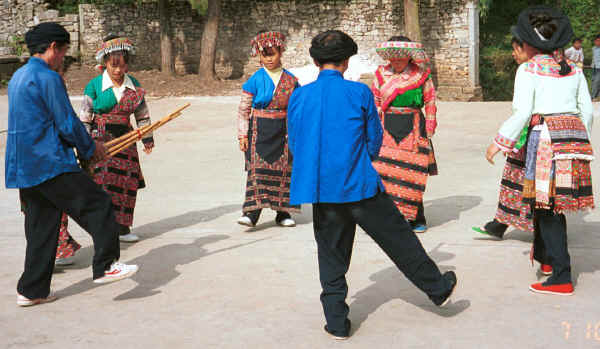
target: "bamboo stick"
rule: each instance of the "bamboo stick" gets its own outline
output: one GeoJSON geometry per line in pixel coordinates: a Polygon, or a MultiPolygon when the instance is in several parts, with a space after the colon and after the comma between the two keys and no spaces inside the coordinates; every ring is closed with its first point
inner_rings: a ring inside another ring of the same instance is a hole
{"type": "Polygon", "coordinates": [[[115,145],[117,145],[123,142],[129,141],[129,140],[138,138],[140,133],[144,133],[145,131],[151,127],[151,125],[146,125],[138,129],[133,130],[120,137],[114,139],[110,141],[104,143],[104,144],[106,148],[110,148],[115,145]],[[139,133],[138,132],[139,129],[139,133]]]}
{"type": "MultiPolygon", "coordinates": [[[[138,135],[137,130],[133,130],[121,136],[110,141],[104,143],[105,147],[109,147],[115,144],[120,143],[126,139],[127,139],[134,135],[138,135]]],[[[167,118],[174,114],[181,112],[184,109],[190,106],[190,103],[187,103],[187,104],[180,108],[175,111],[163,119],[167,118]]],[[[147,125],[141,128],[140,129],[140,130],[146,127],[150,127],[152,125],[147,125]]]]}
{"type": "Polygon", "coordinates": [[[108,145],[108,150],[109,156],[113,156],[119,152],[133,144],[138,140],[142,138],[144,135],[157,129],[165,124],[181,115],[183,110],[191,105],[188,102],[187,104],[165,117],[158,121],[150,125],[145,126],[136,130],[131,131],[124,135],[114,140],[105,143],[105,145],[108,145]]]}
{"type": "MultiPolygon", "coordinates": [[[[166,123],[162,120],[159,120],[151,125],[138,135],[137,133],[132,137],[119,143],[112,146],[108,149],[109,156],[113,156],[128,147],[135,143],[140,139],[146,134],[155,130],[166,123]]],[[[180,113],[174,115],[176,117],[182,114],[180,113]]],[[[173,119],[168,119],[171,120],[173,119]]]]}

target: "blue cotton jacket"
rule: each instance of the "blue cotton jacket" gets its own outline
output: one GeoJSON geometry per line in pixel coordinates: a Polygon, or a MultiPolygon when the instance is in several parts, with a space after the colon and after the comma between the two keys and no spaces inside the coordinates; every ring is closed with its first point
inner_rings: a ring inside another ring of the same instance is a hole
{"type": "Polygon", "coordinates": [[[288,105],[288,143],[294,159],[291,183],[291,204],[314,203],[341,203],[358,201],[375,196],[379,190],[384,191],[383,185],[371,162],[377,157],[382,143],[383,131],[374,102],[374,96],[368,87],[362,83],[345,80],[340,72],[333,70],[322,70],[316,81],[295,90],[288,105]]]}
{"type": "Polygon", "coordinates": [[[59,74],[52,70],[42,59],[31,57],[26,65],[16,71],[8,84],[9,113],[8,118],[8,133],[5,158],[5,184],[7,188],[25,188],[32,187],[66,172],[77,172],[81,170],[78,165],[72,148],[76,147],[80,155],[85,159],[90,159],[95,150],[95,144],[76,115],[69,100],[64,83],[59,74]]]}

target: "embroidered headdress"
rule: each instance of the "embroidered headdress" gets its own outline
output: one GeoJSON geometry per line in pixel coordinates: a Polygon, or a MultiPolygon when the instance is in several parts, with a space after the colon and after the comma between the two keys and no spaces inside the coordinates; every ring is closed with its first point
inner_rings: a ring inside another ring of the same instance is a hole
{"type": "Polygon", "coordinates": [[[259,52],[261,52],[266,48],[279,47],[280,52],[285,51],[285,42],[286,38],[284,34],[280,32],[276,31],[269,31],[267,32],[259,33],[256,37],[251,40],[251,44],[252,48],[251,55],[253,57],[257,56],[259,52]]]}
{"type": "Polygon", "coordinates": [[[423,66],[429,63],[429,59],[421,43],[406,41],[388,41],[377,44],[376,51],[384,60],[389,60],[397,58],[411,58],[416,65],[423,66]]]}
{"type": "Polygon", "coordinates": [[[113,52],[122,51],[126,51],[130,54],[134,54],[135,52],[133,44],[128,38],[124,37],[118,37],[103,42],[102,46],[98,50],[96,53],[96,61],[100,64],[102,64],[104,59],[105,55],[109,54],[113,52]]]}

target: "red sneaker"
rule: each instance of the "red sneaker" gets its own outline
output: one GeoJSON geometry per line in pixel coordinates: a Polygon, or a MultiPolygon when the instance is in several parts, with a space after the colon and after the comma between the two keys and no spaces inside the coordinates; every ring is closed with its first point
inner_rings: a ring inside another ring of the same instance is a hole
{"type": "Polygon", "coordinates": [[[553,269],[551,265],[543,264],[541,264],[540,270],[543,275],[552,275],[553,271],[553,269]]]}
{"type": "Polygon", "coordinates": [[[560,295],[573,295],[574,289],[572,283],[559,284],[555,285],[547,285],[545,286],[541,283],[532,284],[529,288],[532,292],[540,293],[560,295]]]}

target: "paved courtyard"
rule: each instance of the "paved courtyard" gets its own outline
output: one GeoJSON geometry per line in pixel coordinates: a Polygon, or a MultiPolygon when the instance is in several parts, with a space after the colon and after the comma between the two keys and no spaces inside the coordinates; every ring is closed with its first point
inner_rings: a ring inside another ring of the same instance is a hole
{"type": "MultiPolygon", "coordinates": [[[[451,305],[440,310],[402,276],[374,242],[361,231],[357,235],[351,268],[348,274],[350,314],[354,335],[346,342],[335,342],[323,332],[324,319],[319,299],[316,247],[313,237],[311,206],[304,205],[296,228],[280,228],[274,224],[274,213],[266,211],[256,228],[248,229],[234,223],[240,214],[245,182],[242,157],[236,142],[237,97],[202,97],[185,99],[157,99],[149,102],[155,121],[188,101],[193,104],[180,118],[156,132],[156,149],[151,155],[141,154],[142,167],[148,186],[139,193],[133,229],[143,240],[135,244],[122,244],[121,261],[139,264],[141,269],[132,279],[101,286],[91,283],[91,238],[72,221],[69,230],[84,247],[76,256],[76,265],[56,269],[52,286],[60,299],[53,303],[24,309],[15,305],[15,286],[23,267],[25,243],[17,191],[4,189],[4,151],[7,133],[0,133],[0,312],[0,348],[454,348],[600,348],[600,210],[568,216],[569,241],[576,292],[570,297],[531,294],[527,287],[542,277],[527,259],[532,236],[524,231],[509,231],[504,241],[491,241],[471,231],[471,227],[486,222],[494,214],[503,162],[501,155],[493,167],[482,156],[499,125],[510,114],[510,103],[439,103],[438,132],[434,140],[441,175],[430,179],[425,198],[425,211],[431,229],[418,237],[442,270],[455,270],[460,280],[451,305]]],[[[0,96],[0,132],[6,128],[8,106],[6,96],[0,96]]],[[[593,163],[596,199],[600,198],[599,161],[593,163]]],[[[600,140],[600,125],[593,132],[593,139],[600,140]]],[[[77,110],[81,100],[72,102],[77,110]]],[[[597,140],[595,151],[600,154],[597,140]]]]}

